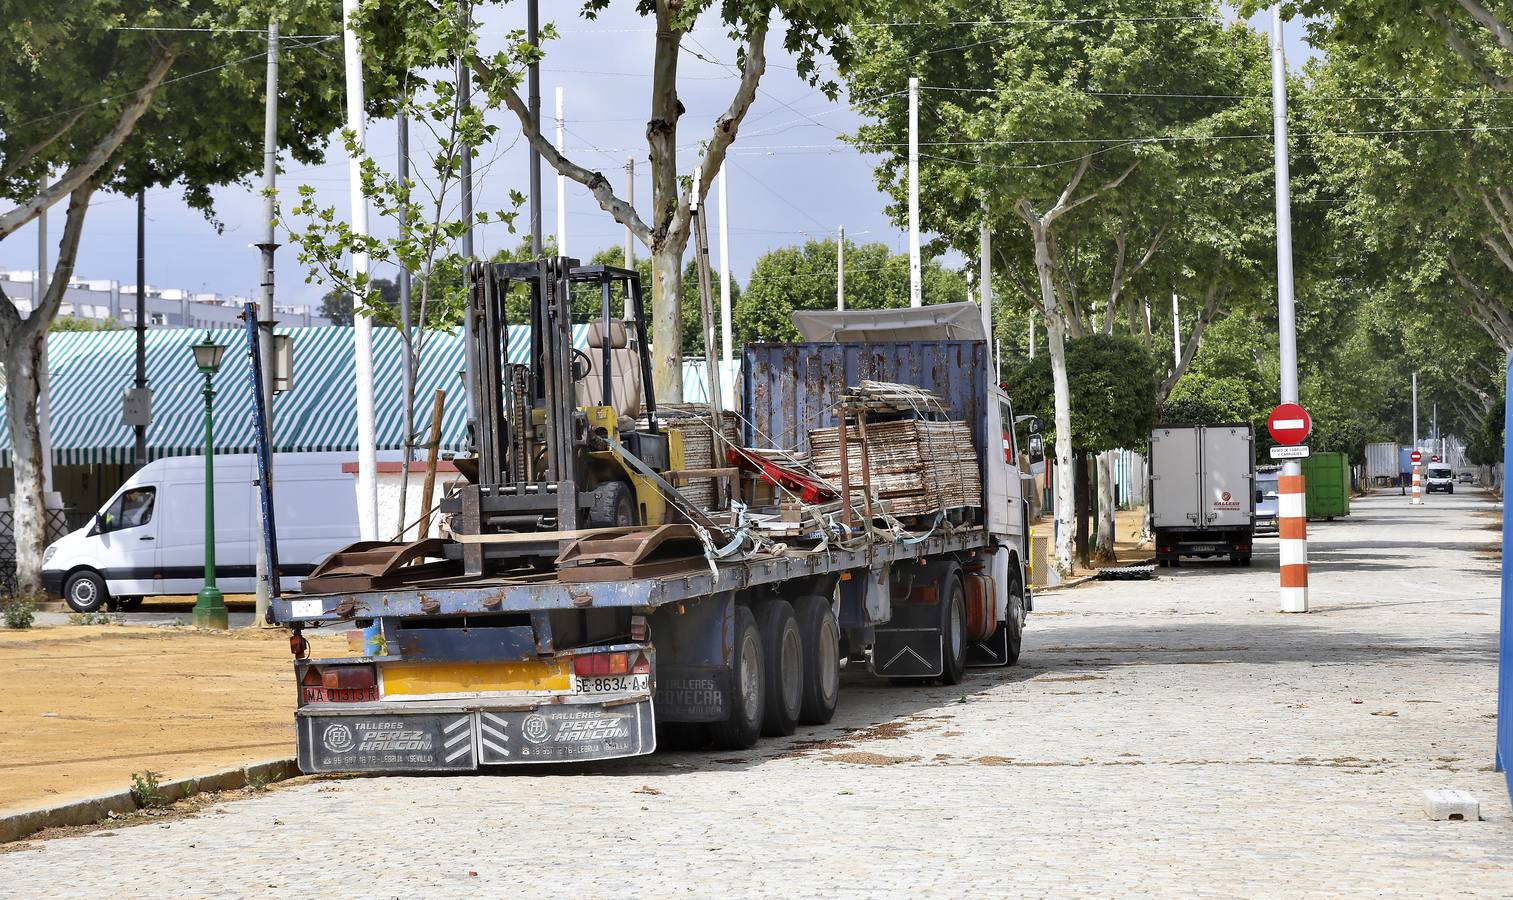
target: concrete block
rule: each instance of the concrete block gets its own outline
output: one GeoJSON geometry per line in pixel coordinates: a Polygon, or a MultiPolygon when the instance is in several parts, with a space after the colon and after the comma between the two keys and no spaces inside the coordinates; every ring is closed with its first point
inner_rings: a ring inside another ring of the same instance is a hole
{"type": "Polygon", "coordinates": [[[1479,803],[1469,792],[1457,789],[1430,789],[1424,791],[1424,809],[1429,818],[1438,821],[1449,820],[1480,821],[1479,803]]]}

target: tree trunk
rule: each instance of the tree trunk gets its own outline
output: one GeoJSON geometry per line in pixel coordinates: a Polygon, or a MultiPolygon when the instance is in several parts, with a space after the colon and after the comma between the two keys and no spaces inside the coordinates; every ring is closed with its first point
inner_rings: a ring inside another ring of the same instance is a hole
{"type": "Polygon", "coordinates": [[[651,259],[652,279],[652,320],[650,324],[653,338],[652,366],[655,397],[658,404],[683,402],[683,392],[681,344],[682,331],[681,266],[684,243],[664,241],[653,250],[651,259]]]}
{"type": "Polygon", "coordinates": [[[41,560],[46,541],[46,535],[39,419],[40,395],[39,375],[47,332],[45,328],[22,327],[6,345],[5,357],[7,414],[11,437],[11,457],[14,480],[12,503],[17,566],[16,573],[17,594],[24,597],[41,592],[41,560]]]}
{"type": "Polygon", "coordinates": [[[1097,456],[1098,480],[1098,525],[1094,555],[1095,560],[1100,563],[1110,563],[1118,561],[1115,553],[1116,529],[1116,511],[1117,507],[1114,475],[1116,451],[1105,451],[1097,456]]]}
{"type": "Polygon", "coordinates": [[[1078,563],[1085,569],[1091,569],[1091,559],[1089,535],[1091,466],[1092,458],[1088,451],[1077,451],[1075,474],[1075,490],[1076,524],[1075,540],[1078,563]]]}
{"type": "Polygon", "coordinates": [[[1070,407],[1070,393],[1065,351],[1066,331],[1065,322],[1059,311],[1052,276],[1052,263],[1045,227],[1033,222],[1031,227],[1035,248],[1035,262],[1041,289],[1042,310],[1053,377],[1053,398],[1055,439],[1054,446],[1057,473],[1054,511],[1057,522],[1055,556],[1057,569],[1065,574],[1071,572],[1073,560],[1074,499],[1075,471],[1072,462],[1070,407]]]}

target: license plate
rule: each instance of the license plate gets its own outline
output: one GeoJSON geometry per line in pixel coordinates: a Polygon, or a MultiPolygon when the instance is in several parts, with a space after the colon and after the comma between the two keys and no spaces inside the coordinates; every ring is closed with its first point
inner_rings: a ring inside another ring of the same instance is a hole
{"type": "Polygon", "coordinates": [[[575,695],[598,694],[645,693],[650,691],[650,676],[646,674],[630,674],[626,675],[592,676],[575,676],[573,692],[575,695]]]}
{"type": "Polygon", "coordinates": [[[1218,550],[1217,545],[1194,545],[1189,548],[1191,552],[1199,553],[1208,552],[1214,552],[1218,550]]]}

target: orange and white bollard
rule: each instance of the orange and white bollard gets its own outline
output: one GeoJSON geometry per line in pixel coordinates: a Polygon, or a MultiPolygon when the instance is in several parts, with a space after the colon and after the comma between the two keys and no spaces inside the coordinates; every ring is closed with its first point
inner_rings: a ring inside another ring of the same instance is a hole
{"type": "Polygon", "coordinates": [[[1415,462],[1412,469],[1412,481],[1410,505],[1422,505],[1421,466],[1415,462]]]}
{"type": "Polygon", "coordinates": [[[1308,583],[1305,480],[1299,463],[1288,462],[1278,480],[1278,521],[1280,566],[1281,612],[1308,612],[1308,583]]]}

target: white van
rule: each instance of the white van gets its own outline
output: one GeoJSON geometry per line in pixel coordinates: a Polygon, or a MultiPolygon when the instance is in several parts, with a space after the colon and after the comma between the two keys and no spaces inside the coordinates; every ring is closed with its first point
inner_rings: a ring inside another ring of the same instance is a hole
{"type": "MultiPolygon", "coordinates": [[[[145,595],[195,594],[204,583],[204,456],[184,456],[155,460],[130,477],[88,524],[51,544],[44,553],[43,584],[49,594],[62,597],[73,610],[88,613],[107,603],[129,610],[145,595]]],[[[359,539],[354,479],[341,468],[354,455],[343,453],[293,453],[274,456],[275,511],[282,590],[296,590],[301,579],[329,554],[359,539]]],[[[255,562],[261,522],[260,502],[255,484],[256,458],[248,453],[214,457],[216,581],[223,594],[255,591],[255,562]]]]}
{"type": "Polygon", "coordinates": [[[1443,463],[1431,463],[1428,466],[1426,471],[1425,488],[1426,493],[1432,493],[1437,491],[1453,494],[1455,482],[1455,473],[1452,467],[1443,463]]]}

